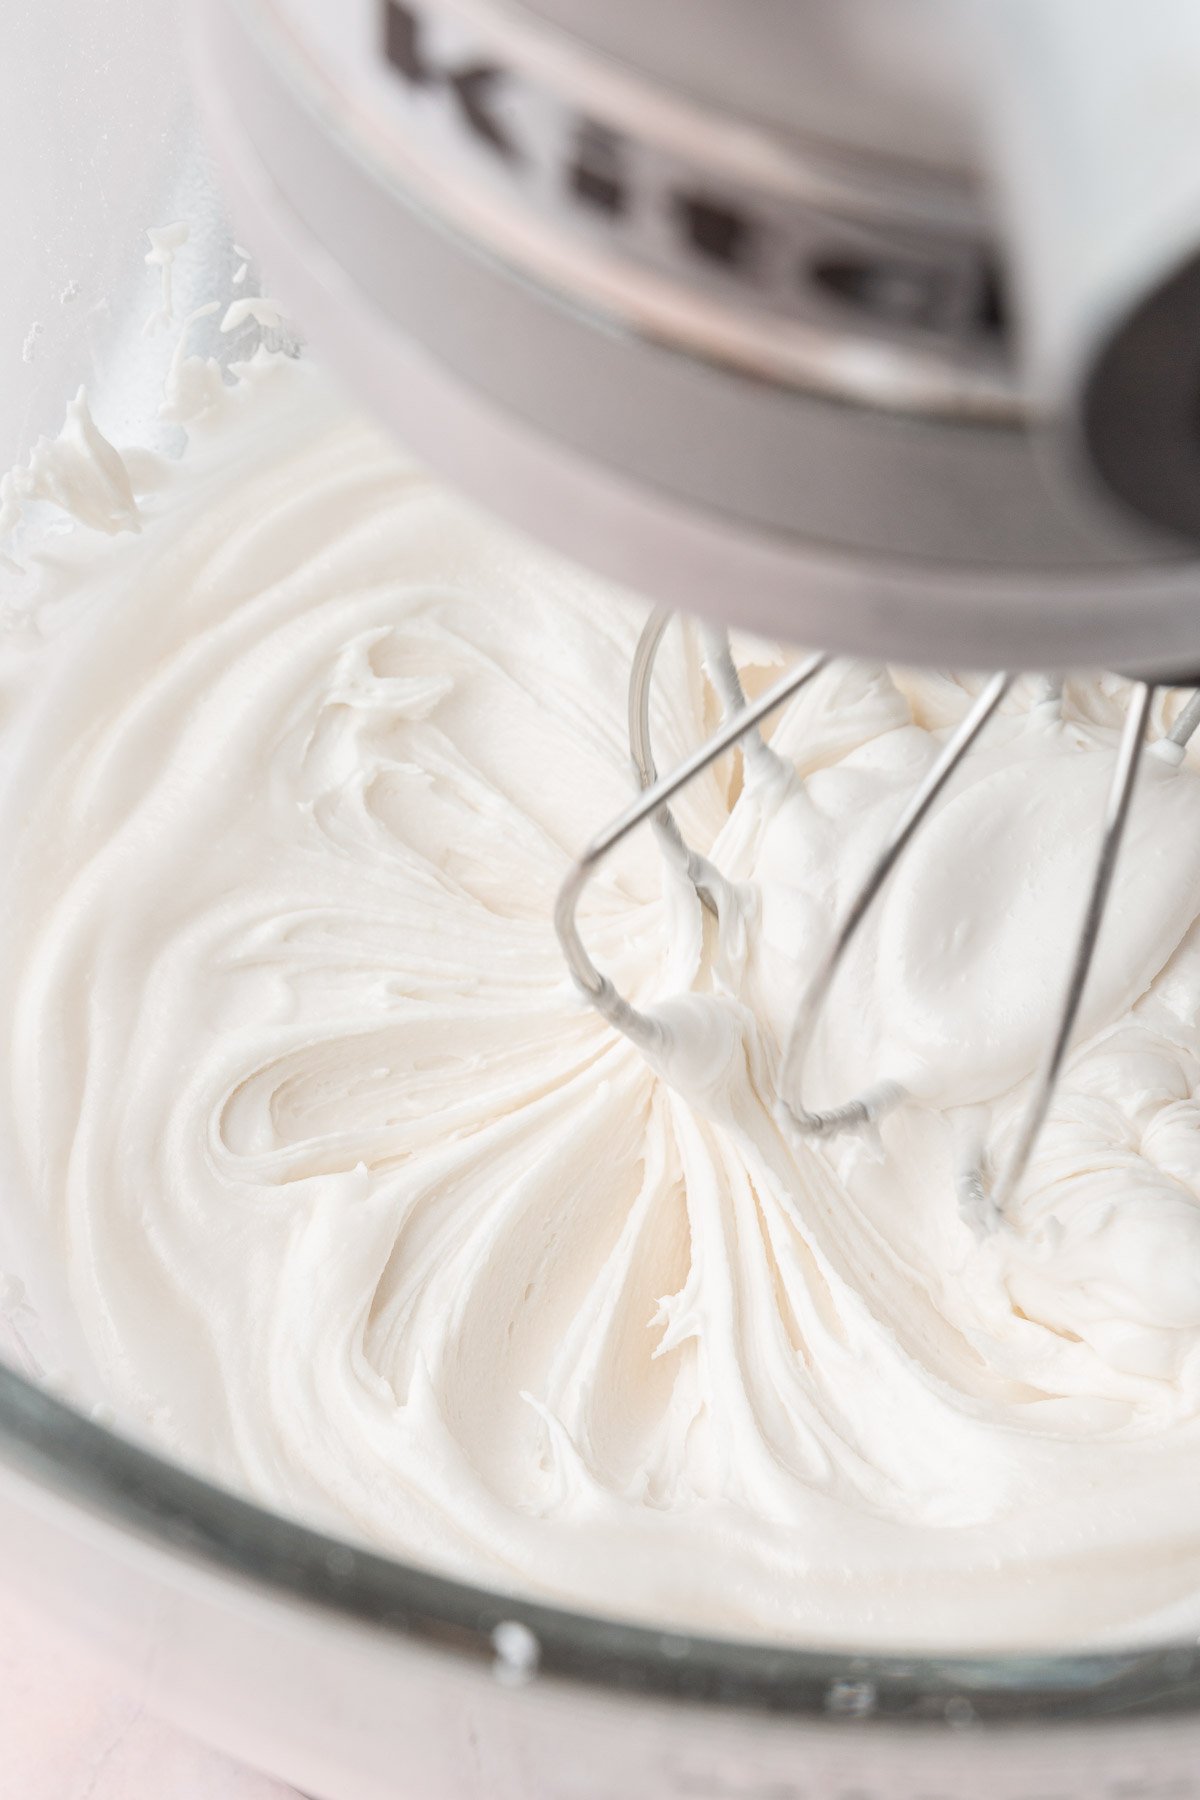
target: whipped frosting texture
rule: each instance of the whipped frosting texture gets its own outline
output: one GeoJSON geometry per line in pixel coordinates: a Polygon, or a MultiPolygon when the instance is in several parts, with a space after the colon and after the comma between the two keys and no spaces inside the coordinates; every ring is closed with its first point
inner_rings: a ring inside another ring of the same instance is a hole
{"type": "MultiPolygon", "coordinates": [[[[37,611],[20,622],[5,741],[4,1082],[31,1231],[50,1246],[103,1393],[171,1452],[270,1503],[453,1574],[573,1606],[739,1634],[862,1647],[1053,1647],[1200,1630],[1200,953],[1200,774],[1148,757],[1076,1047],[1011,1216],[989,1233],[959,1215],[953,1178],[965,1145],[1009,1142],[1054,1015],[1092,861],[1127,690],[1116,678],[1068,682],[1061,711],[1032,679],[1019,683],[897,873],[832,996],[806,1069],[806,1102],[835,1103],[884,1078],[910,1094],[869,1140],[794,1141],[777,1123],[771,1083],[803,979],[889,826],[978,684],[836,663],[772,722],[767,753],[730,756],[681,797],[679,824],[727,884],[718,927],[646,830],[596,878],[580,917],[596,962],[668,1028],[656,1068],[589,1009],[569,983],[551,921],[569,859],[632,796],[624,700],[641,607],[482,520],[343,406],[308,366],[261,355],[232,390],[208,377],[186,455],[137,499],[106,452],[92,525],[54,542],[37,611]]],[[[719,713],[703,636],[674,625],[654,688],[655,755],[665,769],[703,739],[719,713]]],[[[739,644],[738,663],[751,692],[776,678],[785,658],[768,645],[739,644]]]]}

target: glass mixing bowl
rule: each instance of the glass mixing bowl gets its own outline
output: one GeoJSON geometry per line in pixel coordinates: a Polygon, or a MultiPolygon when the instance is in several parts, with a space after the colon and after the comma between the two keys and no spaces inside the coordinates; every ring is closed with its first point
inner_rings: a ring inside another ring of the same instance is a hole
{"type": "MultiPolygon", "coordinates": [[[[12,1342],[0,1369],[0,1577],[87,1637],[149,1705],[236,1755],[326,1800],[861,1800],[947,1800],[970,1793],[984,1800],[1183,1800],[1200,1790],[1200,1651],[1193,1642],[1098,1655],[880,1658],[725,1642],[571,1614],[450,1581],[320,1533],[213,1486],[121,1436],[59,1397],[45,1372],[70,1321],[19,1317],[23,1247],[3,1224],[20,1210],[0,1205],[0,1255],[12,1342]]],[[[149,298],[145,227],[186,217],[192,236],[177,273],[179,314],[209,295],[238,259],[190,122],[176,9],[164,0],[12,0],[0,13],[0,65],[6,72],[0,139],[10,260],[0,297],[0,467],[61,423],[64,402],[85,379],[102,426],[117,437],[145,434],[171,344],[140,341],[149,298]]]]}

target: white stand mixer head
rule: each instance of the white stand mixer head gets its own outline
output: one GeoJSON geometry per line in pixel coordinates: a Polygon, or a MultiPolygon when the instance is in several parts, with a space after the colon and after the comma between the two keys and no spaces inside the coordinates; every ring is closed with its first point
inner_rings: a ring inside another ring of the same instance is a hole
{"type": "Polygon", "coordinates": [[[198,91],[235,208],[312,339],[377,411],[454,479],[554,545],[674,605],[827,647],[958,665],[1188,669],[1200,648],[1194,522],[1161,481],[1143,505],[1148,434],[1174,467],[1189,368],[1169,368],[1154,412],[1144,383],[1133,458],[1112,424],[1151,343],[1181,343],[1190,331],[1190,294],[1173,286],[1200,230],[1196,28],[1181,0],[997,6],[929,0],[897,17],[871,0],[838,6],[692,4],[683,34],[677,7],[479,0],[363,0],[334,10],[307,0],[209,0],[197,13],[198,91]],[[1153,295],[1160,311],[1126,340],[1153,295]]]}

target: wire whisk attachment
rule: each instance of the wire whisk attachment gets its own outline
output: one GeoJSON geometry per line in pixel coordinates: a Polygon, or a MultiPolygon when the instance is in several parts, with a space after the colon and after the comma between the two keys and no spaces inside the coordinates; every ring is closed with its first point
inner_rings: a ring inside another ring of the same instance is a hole
{"type": "MultiPolygon", "coordinates": [[[[608,1021],[647,1052],[661,1048],[662,1029],[652,1016],[633,1007],[597,968],[580,937],[576,918],[579,898],[599,865],[639,826],[652,819],[666,855],[686,873],[706,909],[719,917],[724,881],[708,860],[686,845],[669,803],[727,750],[741,742],[748,762],[777,759],[758,729],[769,716],[813,680],[832,660],[825,654],[809,656],[752,703],[747,703],[725,636],[710,637],[706,662],[725,715],[718,730],[674,771],[659,778],[650,744],[649,699],[655,659],[671,615],[659,609],[647,621],[633,658],[629,695],[630,748],[643,794],[589,845],[563,882],[556,908],[556,926],[568,966],[582,992],[608,1021]]],[[[783,1130],[798,1137],[818,1139],[873,1125],[908,1096],[900,1083],[885,1080],[835,1106],[816,1110],[804,1104],[805,1066],[825,1006],[852,944],[916,834],[1012,688],[1014,675],[1003,671],[990,677],[914,792],[842,915],[802,994],[782,1051],[774,1113],[783,1130]]],[[[1014,1196],[1045,1121],[1076,1026],[1103,923],[1147,737],[1156,684],[1134,682],[1107,797],[1096,859],[1054,1026],[1006,1161],[989,1187],[979,1158],[965,1163],[957,1178],[960,1209],[976,1225],[1000,1219],[1014,1196]]],[[[1177,764],[1200,723],[1199,691],[1186,702],[1170,732],[1153,747],[1157,754],[1177,764]]],[[[1057,706],[1061,700],[1061,682],[1047,678],[1043,703],[1057,706]]]]}

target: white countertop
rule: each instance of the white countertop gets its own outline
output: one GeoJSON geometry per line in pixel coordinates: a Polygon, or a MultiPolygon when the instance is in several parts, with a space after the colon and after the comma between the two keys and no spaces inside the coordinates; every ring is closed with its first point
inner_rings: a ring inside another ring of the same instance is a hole
{"type": "Polygon", "coordinates": [[[27,1800],[298,1800],[295,1790],[244,1769],[153,1716],[73,1642],[0,1589],[0,1757],[4,1795],[27,1800]]]}

